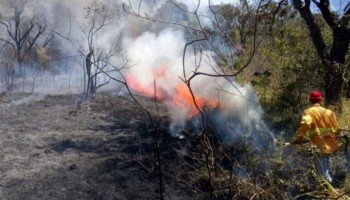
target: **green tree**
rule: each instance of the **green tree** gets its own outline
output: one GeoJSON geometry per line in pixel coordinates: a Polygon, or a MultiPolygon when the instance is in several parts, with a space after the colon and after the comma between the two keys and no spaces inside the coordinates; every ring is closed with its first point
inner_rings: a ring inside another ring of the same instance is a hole
{"type": "Polygon", "coordinates": [[[292,0],[293,5],[298,11],[308,27],[311,38],[321,60],[325,71],[324,75],[325,105],[335,105],[340,112],[341,106],[342,91],[344,82],[343,75],[346,70],[345,60],[347,52],[349,51],[350,35],[350,29],[349,25],[350,15],[350,8],[349,4],[345,7],[344,11],[340,14],[333,12],[330,7],[330,1],[328,0],[307,0],[292,0]],[[311,7],[311,3],[315,4],[320,11],[324,20],[327,24],[332,33],[332,43],[327,44],[325,37],[322,33],[320,22],[316,17],[317,14],[312,12],[311,7]]]}
{"type": "Polygon", "coordinates": [[[271,34],[257,53],[255,63],[260,71],[254,72],[253,77],[251,81],[259,95],[260,101],[265,108],[270,119],[277,126],[281,126],[285,129],[286,127],[291,128],[290,132],[294,132],[294,128],[290,126],[293,119],[300,117],[300,113],[307,104],[307,99],[304,95],[314,88],[318,88],[323,86],[323,81],[320,77],[324,70],[319,67],[321,64],[316,51],[311,40],[308,38],[307,27],[302,23],[302,19],[298,18],[289,18],[279,25],[275,27],[271,34]],[[281,111],[284,115],[280,115],[281,111]]]}

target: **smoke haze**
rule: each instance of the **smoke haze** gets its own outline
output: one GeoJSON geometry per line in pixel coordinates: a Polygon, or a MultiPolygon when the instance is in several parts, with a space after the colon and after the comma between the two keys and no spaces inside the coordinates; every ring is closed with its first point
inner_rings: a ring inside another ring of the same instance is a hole
{"type": "MultiPolygon", "coordinates": [[[[192,76],[195,71],[215,75],[223,73],[216,65],[211,52],[193,52],[190,48],[186,50],[185,61],[183,55],[186,42],[186,36],[184,31],[171,25],[161,25],[158,31],[154,26],[148,27],[143,25],[143,21],[129,15],[125,15],[119,19],[119,22],[105,28],[96,38],[95,48],[109,49],[113,40],[123,32],[122,47],[129,64],[128,68],[122,71],[134,92],[149,95],[154,95],[154,88],[158,89],[157,94],[166,107],[172,121],[170,128],[174,135],[181,136],[180,130],[185,127],[188,122],[192,120],[195,127],[200,126],[197,122],[198,112],[194,113],[190,99],[185,103],[179,102],[178,98],[184,92],[188,96],[189,92],[187,87],[183,87],[185,80],[192,76]]],[[[241,85],[233,78],[213,77],[198,75],[191,82],[191,87],[196,100],[204,102],[203,106],[210,104],[213,109],[207,112],[207,119],[212,123],[222,139],[230,143],[247,138],[255,140],[259,134],[272,135],[263,121],[263,111],[257,101],[254,91],[250,85],[241,85]]],[[[41,1],[41,7],[46,9],[47,20],[51,22],[52,28],[63,35],[69,37],[72,41],[61,40],[61,44],[65,49],[65,55],[78,55],[75,59],[62,63],[58,68],[65,69],[48,84],[43,84],[46,80],[36,83],[36,91],[48,92],[57,86],[63,91],[63,87],[71,92],[73,87],[80,92],[83,88],[84,74],[83,68],[84,58],[77,50],[77,46],[81,52],[86,52],[87,44],[84,38],[83,27],[89,25],[86,20],[84,7],[88,6],[91,1],[68,0],[70,1],[51,0],[49,1],[41,1]],[[77,44],[75,48],[71,43],[77,44]]],[[[149,16],[157,14],[157,10],[163,5],[165,1],[157,1],[156,7],[152,2],[129,1],[125,0],[118,2],[130,6],[130,2],[134,9],[139,9],[141,14],[145,13],[149,16]]],[[[116,66],[120,66],[119,62],[123,58],[113,58],[110,63],[116,66]]],[[[194,8],[194,4],[183,1],[188,4],[189,8],[194,8]]],[[[178,13],[169,13],[169,15],[178,16],[178,13]]],[[[205,12],[206,8],[202,7],[201,12],[205,12]]],[[[97,2],[108,2],[101,0],[97,2]]],[[[208,4],[203,2],[203,6],[208,4]]]]}
{"type": "MultiPolygon", "coordinates": [[[[168,96],[174,96],[179,95],[176,87],[182,83],[185,78],[191,76],[196,69],[199,55],[192,52],[187,53],[184,67],[183,69],[182,59],[184,48],[186,41],[182,31],[174,31],[170,28],[162,31],[158,34],[154,33],[146,32],[141,35],[136,39],[130,38],[124,40],[124,47],[127,51],[128,58],[131,58],[132,68],[125,73],[133,76],[131,81],[138,80],[140,84],[152,91],[146,95],[152,95],[154,83],[156,83],[157,93],[158,94],[165,90],[168,96]],[[163,67],[167,68],[160,74],[158,73],[163,67]],[[185,70],[185,77],[183,73],[185,70]]],[[[248,138],[260,143],[262,138],[267,136],[273,138],[271,133],[263,121],[263,111],[261,107],[258,103],[253,88],[249,85],[242,86],[233,79],[228,79],[220,77],[212,77],[199,75],[192,80],[191,85],[195,96],[211,101],[217,101],[220,110],[212,110],[207,113],[209,117],[208,120],[213,124],[223,140],[230,143],[237,142],[242,142],[242,140],[248,138]]],[[[189,105],[181,105],[180,110],[178,104],[174,103],[174,98],[166,98],[163,100],[172,118],[172,122],[170,128],[175,136],[181,137],[180,130],[186,126],[188,120],[192,120],[193,116],[189,115],[191,108],[189,105]]],[[[199,72],[211,74],[217,74],[222,71],[215,65],[210,52],[205,52],[199,68],[199,72]]],[[[196,120],[194,126],[200,126],[196,120]]]]}

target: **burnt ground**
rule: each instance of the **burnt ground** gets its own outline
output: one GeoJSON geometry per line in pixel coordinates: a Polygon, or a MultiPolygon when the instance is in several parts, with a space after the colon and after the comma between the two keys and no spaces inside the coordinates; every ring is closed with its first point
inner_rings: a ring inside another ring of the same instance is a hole
{"type": "MultiPolygon", "coordinates": [[[[159,199],[159,183],[155,168],[154,143],[149,121],[146,114],[127,97],[116,97],[100,94],[93,99],[83,102],[79,111],[75,114],[76,101],[74,96],[70,95],[46,96],[42,95],[12,94],[2,93],[0,99],[0,199],[4,200],[57,199],[63,200],[96,199],[106,200],[113,199],[159,199]]],[[[191,199],[198,194],[187,185],[170,176],[165,176],[164,183],[165,187],[164,194],[164,199],[191,199]]],[[[162,146],[181,145],[179,139],[170,137],[165,131],[161,131],[162,135],[162,146]],[[163,144],[166,140],[170,144],[163,144]]],[[[169,160],[174,155],[170,152],[166,156],[169,160]]],[[[172,173],[172,169],[168,166],[168,175],[172,173]]]]}

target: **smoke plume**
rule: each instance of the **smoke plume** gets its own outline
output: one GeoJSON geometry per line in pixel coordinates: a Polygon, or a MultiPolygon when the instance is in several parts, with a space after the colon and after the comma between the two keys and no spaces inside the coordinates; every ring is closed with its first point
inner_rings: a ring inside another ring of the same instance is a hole
{"type": "MultiPolygon", "coordinates": [[[[185,101],[192,96],[183,97],[184,93],[189,96],[188,88],[183,81],[193,75],[194,71],[215,75],[222,74],[221,70],[215,65],[210,52],[203,52],[202,59],[198,64],[199,55],[189,51],[186,54],[185,60],[183,66],[183,55],[186,42],[183,32],[169,28],[158,33],[145,32],[137,38],[128,38],[124,40],[124,47],[131,62],[131,66],[130,70],[126,72],[129,84],[135,91],[149,96],[156,95],[165,105],[169,113],[172,120],[170,128],[175,136],[182,137],[181,131],[190,122],[192,127],[197,128],[201,127],[198,110],[191,104],[191,101],[185,101]],[[185,85],[179,90],[179,85],[185,85]]],[[[261,143],[261,138],[267,138],[272,139],[273,137],[263,120],[263,111],[257,100],[256,95],[251,85],[240,85],[234,78],[214,77],[202,75],[198,75],[192,79],[190,87],[193,91],[196,101],[205,101],[202,105],[205,112],[206,120],[211,123],[222,140],[229,143],[240,143],[248,140],[255,143],[261,143]],[[205,109],[206,105],[210,109],[205,109]]]]}
{"type": "MultiPolygon", "coordinates": [[[[210,123],[220,137],[225,141],[230,143],[248,141],[258,142],[263,136],[273,138],[263,119],[263,111],[257,100],[254,90],[250,85],[239,84],[233,77],[229,78],[217,76],[210,76],[199,74],[192,78],[190,83],[186,81],[196,73],[216,75],[224,74],[215,64],[212,51],[196,52],[189,47],[185,52],[185,45],[188,39],[183,30],[170,24],[159,24],[139,19],[124,12],[120,17],[118,22],[103,28],[96,36],[94,45],[95,49],[111,50],[111,45],[117,36],[124,35],[122,39],[122,48],[126,55],[129,66],[122,71],[130,88],[136,93],[151,97],[156,97],[166,108],[172,121],[170,129],[175,136],[182,136],[180,131],[189,125],[199,130],[202,126],[199,108],[204,114],[205,120],[210,123]]],[[[45,71],[41,77],[34,75],[36,83],[31,85],[38,91],[50,93],[52,88],[65,88],[71,92],[73,87],[80,91],[84,86],[84,55],[80,52],[87,53],[87,46],[86,35],[89,30],[83,28],[91,25],[86,21],[84,8],[93,1],[60,1],[56,0],[42,1],[35,2],[41,7],[40,13],[51,26],[52,30],[60,33],[70,39],[69,42],[62,38],[59,43],[57,35],[55,40],[61,49],[62,56],[73,57],[68,61],[53,61],[52,78],[47,80],[45,71]],[[73,49],[71,43],[75,44],[73,49]]],[[[181,24],[188,24],[190,19],[183,10],[166,1],[123,1],[127,7],[149,17],[158,17],[181,24]]],[[[120,66],[117,62],[123,59],[114,57],[108,61],[115,66],[120,66]]],[[[203,14],[207,9],[208,4],[204,0],[199,11],[203,14]]],[[[196,8],[193,4],[186,1],[182,1],[189,10],[196,8]]],[[[26,7],[27,13],[36,13],[32,7],[26,7]]],[[[98,0],[100,4],[108,0],[98,0]]],[[[113,1],[116,5],[122,1],[113,1]]]]}

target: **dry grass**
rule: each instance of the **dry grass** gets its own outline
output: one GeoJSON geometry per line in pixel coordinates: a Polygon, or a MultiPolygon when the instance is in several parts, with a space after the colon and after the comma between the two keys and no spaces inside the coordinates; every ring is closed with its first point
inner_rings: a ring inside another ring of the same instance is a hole
{"type": "Polygon", "coordinates": [[[343,104],[342,112],[341,115],[337,118],[339,118],[339,127],[343,128],[344,129],[350,130],[350,100],[345,99],[344,98],[342,102],[343,104]]]}
{"type": "MultiPolygon", "coordinates": [[[[75,190],[82,191],[82,195],[77,193],[75,197],[93,195],[84,193],[86,187],[102,185],[109,189],[96,188],[92,191],[101,191],[108,195],[126,195],[128,193],[117,194],[113,193],[115,187],[124,186],[125,180],[117,181],[123,173],[130,173],[128,188],[137,197],[146,195],[156,197],[154,190],[141,191],[142,188],[157,188],[156,162],[154,158],[154,143],[146,125],[149,121],[147,115],[128,97],[112,97],[106,94],[100,94],[95,97],[93,101],[82,103],[82,109],[74,116],[67,115],[75,106],[74,99],[66,96],[50,96],[23,104],[13,104],[9,96],[0,96],[0,110],[2,114],[2,129],[3,161],[2,175],[7,177],[2,179],[2,184],[9,184],[0,197],[19,197],[27,192],[23,187],[29,185],[46,187],[46,175],[56,175],[62,177],[53,186],[62,187],[62,181],[75,181],[75,190]],[[98,182],[94,181],[98,175],[96,166],[101,166],[108,171],[113,171],[116,178],[105,172],[98,182]],[[22,177],[27,177],[22,185],[10,185],[11,181],[16,180],[22,177]],[[91,172],[91,184],[86,184],[82,182],[87,172],[91,172]],[[34,170],[40,170],[40,175],[37,181],[31,180],[38,172],[34,170]],[[135,193],[135,184],[139,185],[140,190],[135,193]],[[26,152],[34,157],[29,161],[26,152]],[[74,173],[76,176],[60,176],[74,173]],[[6,172],[4,167],[12,168],[6,172]],[[17,192],[22,187],[23,193],[17,192]],[[99,159],[89,159],[93,156],[99,159]],[[146,167],[150,170],[141,170],[146,167]],[[126,169],[122,168],[125,164],[126,169]]],[[[160,139],[165,185],[165,194],[169,197],[175,196],[181,198],[174,191],[181,193],[184,199],[187,194],[194,199],[210,199],[210,194],[215,199],[325,199],[329,198],[338,199],[346,199],[350,189],[350,180],[346,173],[346,161],[343,150],[334,156],[334,176],[337,180],[337,184],[327,185],[315,172],[309,145],[294,145],[286,146],[282,145],[286,139],[281,138],[281,143],[259,152],[255,151],[249,146],[230,146],[222,144],[213,136],[202,142],[200,136],[188,134],[184,139],[170,137],[166,128],[162,127],[161,141],[160,139]],[[185,189],[188,193],[184,194],[185,189]]],[[[141,103],[154,115],[165,121],[167,113],[162,109],[156,112],[152,101],[145,99],[141,99],[141,103]]],[[[350,114],[350,101],[344,103],[344,113],[339,117],[340,125],[349,124],[350,114]]],[[[38,190],[43,196],[48,195],[47,190],[55,192],[55,187],[38,190]]],[[[21,99],[32,100],[24,97],[17,97],[21,99]]],[[[56,196],[63,197],[57,191],[56,196]]],[[[117,199],[127,199],[121,196],[117,199]]]]}

